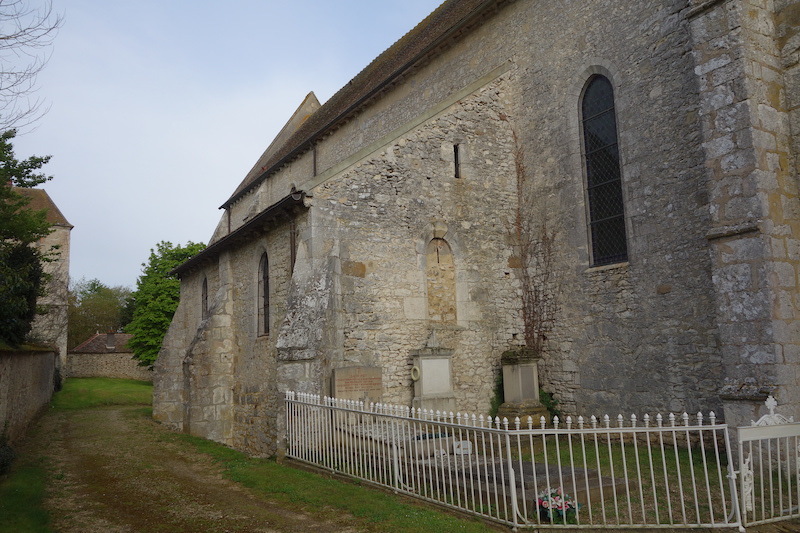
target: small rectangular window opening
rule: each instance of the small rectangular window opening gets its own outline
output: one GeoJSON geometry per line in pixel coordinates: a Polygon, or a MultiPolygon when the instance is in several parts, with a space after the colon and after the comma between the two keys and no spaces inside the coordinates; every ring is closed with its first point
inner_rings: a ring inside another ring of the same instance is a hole
{"type": "Polygon", "coordinates": [[[460,148],[460,144],[454,144],[453,148],[454,150],[454,178],[461,178],[460,158],[460,154],[459,152],[460,148]]]}
{"type": "Polygon", "coordinates": [[[294,220],[290,220],[289,224],[290,254],[290,278],[293,273],[296,261],[297,243],[296,241],[297,237],[297,232],[296,223],[294,220]]]}

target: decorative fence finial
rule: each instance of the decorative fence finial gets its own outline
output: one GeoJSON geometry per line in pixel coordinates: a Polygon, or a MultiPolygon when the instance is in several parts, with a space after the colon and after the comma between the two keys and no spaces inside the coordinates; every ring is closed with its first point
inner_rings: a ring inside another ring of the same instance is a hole
{"type": "Polygon", "coordinates": [[[769,395],[764,405],[769,409],[769,414],[763,416],[757,421],[751,421],[751,426],[768,426],[795,423],[793,417],[786,418],[785,416],[775,413],[775,408],[777,407],[778,403],[772,395],[769,395]]]}

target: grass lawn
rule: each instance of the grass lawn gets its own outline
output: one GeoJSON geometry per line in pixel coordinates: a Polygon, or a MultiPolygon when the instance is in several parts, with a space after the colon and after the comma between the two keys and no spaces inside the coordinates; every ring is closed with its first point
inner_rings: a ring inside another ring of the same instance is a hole
{"type": "Polygon", "coordinates": [[[49,532],[49,516],[43,505],[48,474],[46,467],[38,461],[24,457],[18,459],[11,472],[4,478],[0,478],[0,533],[49,532]]]}
{"type": "Polygon", "coordinates": [[[152,405],[152,393],[153,387],[151,382],[123,379],[98,378],[71,378],[66,380],[63,389],[54,395],[52,405],[53,409],[85,409],[106,406],[146,405],[152,405]]]}

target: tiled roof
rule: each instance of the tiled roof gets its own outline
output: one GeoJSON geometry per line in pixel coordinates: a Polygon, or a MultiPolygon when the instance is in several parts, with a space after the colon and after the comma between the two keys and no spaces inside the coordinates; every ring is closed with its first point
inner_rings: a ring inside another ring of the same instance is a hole
{"type": "Polygon", "coordinates": [[[55,225],[72,227],[49,196],[45,190],[32,188],[14,187],[14,191],[21,195],[30,199],[27,208],[38,211],[47,210],[47,220],[51,225],[55,225]]]}
{"type": "Polygon", "coordinates": [[[102,333],[97,333],[86,341],[70,351],[70,353],[132,353],[131,349],[126,346],[133,335],[121,333],[108,334],[102,333]]]}
{"type": "Polygon", "coordinates": [[[227,208],[285,163],[305,152],[315,141],[334,129],[361,105],[392,81],[412,67],[442,44],[465,23],[488,8],[498,4],[500,0],[447,0],[425,19],[366,67],[306,120],[288,140],[272,154],[256,172],[251,171],[221,208],[227,208]]]}

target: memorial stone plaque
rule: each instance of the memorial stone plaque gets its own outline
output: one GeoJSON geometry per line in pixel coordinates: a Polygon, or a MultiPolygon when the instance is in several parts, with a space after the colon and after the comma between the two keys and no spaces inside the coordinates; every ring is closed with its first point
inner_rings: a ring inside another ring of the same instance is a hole
{"type": "Polygon", "coordinates": [[[382,397],[382,372],[380,367],[365,367],[350,367],[334,369],[332,380],[332,396],[336,398],[368,402],[380,402],[382,397]]]}
{"type": "Polygon", "coordinates": [[[445,348],[426,348],[412,353],[414,365],[412,369],[411,376],[414,383],[414,396],[412,400],[412,406],[417,408],[449,412],[455,410],[455,397],[452,387],[452,375],[451,360],[453,351],[445,348]]]}
{"type": "Polygon", "coordinates": [[[518,403],[527,400],[539,401],[538,368],[538,364],[535,360],[528,362],[502,366],[504,391],[504,395],[506,403],[518,403]]]}

